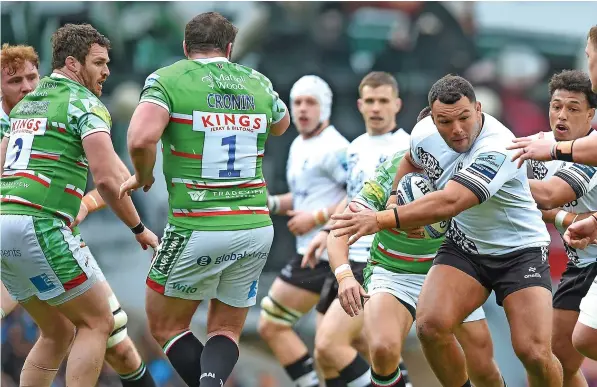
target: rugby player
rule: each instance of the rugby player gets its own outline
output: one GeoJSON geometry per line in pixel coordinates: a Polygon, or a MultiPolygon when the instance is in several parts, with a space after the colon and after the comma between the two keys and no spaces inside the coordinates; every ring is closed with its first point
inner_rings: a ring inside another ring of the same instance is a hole
{"type": "MultiPolygon", "coordinates": [[[[396,117],[401,108],[402,102],[399,96],[398,84],[392,75],[382,72],[371,72],[364,77],[359,86],[358,108],[364,119],[366,132],[352,141],[347,150],[348,170],[347,193],[347,202],[353,199],[359,192],[367,180],[373,176],[377,167],[392,157],[396,150],[408,147],[408,134],[397,126],[396,117]]],[[[337,298],[337,281],[330,271],[318,309],[326,313],[316,333],[315,346],[316,361],[322,370],[328,387],[348,385],[358,387],[368,386],[370,382],[370,367],[366,360],[368,352],[362,331],[363,321],[362,317],[350,318],[343,310],[337,298]]],[[[363,238],[363,240],[351,247],[349,254],[350,262],[359,281],[363,281],[363,273],[369,254],[372,238],[363,238]]],[[[315,252],[318,241],[313,242],[310,250],[315,252]]],[[[327,237],[328,230],[321,232],[327,237]]],[[[345,204],[339,210],[344,210],[345,204]]]]}
{"type": "MultiPolygon", "coordinates": [[[[513,349],[526,369],[530,386],[562,386],[562,366],[551,350],[552,317],[553,311],[548,256],[549,235],[536,204],[531,195],[526,174],[510,159],[513,153],[506,150],[513,137],[512,133],[497,120],[482,111],[471,84],[462,77],[448,75],[437,81],[431,88],[428,99],[432,114],[418,123],[411,134],[410,152],[401,160],[395,181],[408,172],[424,172],[430,178],[437,190],[409,204],[380,212],[363,211],[333,215],[335,236],[349,236],[349,243],[354,243],[360,236],[372,234],[384,229],[408,229],[451,219],[450,228],[429,272],[417,306],[417,332],[427,359],[443,386],[470,386],[464,360],[453,334],[456,326],[485,302],[491,291],[495,291],[497,303],[505,308],[511,331],[513,349]]],[[[353,310],[360,310],[360,293],[354,292],[347,300],[353,310]]]]}
{"type": "MultiPolygon", "coordinates": [[[[369,347],[372,368],[371,373],[371,386],[407,386],[399,366],[403,344],[415,318],[416,306],[425,277],[444,238],[427,240],[418,238],[411,238],[405,233],[394,230],[383,230],[376,234],[371,247],[363,288],[349,272],[347,238],[335,238],[331,236],[327,246],[330,257],[330,263],[335,272],[345,272],[338,276],[340,302],[347,313],[352,316],[355,315],[346,302],[347,298],[355,289],[368,299],[364,308],[364,329],[369,347]]],[[[477,386],[489,386],[502,387],[504,383],[493,357],[493,348],[489,331],[482,308],[478,308],[454,331],[464,351],[467,367],[471,380],[477,386]]],[[[398,152],[389,160],[379,166],[373,179],[369,180],[352,202],[374,211],[384,210],[391,193],[392,182],[400,161],[408,151],[408,147],[398,152]]],[[[430,114],[430,110],[424,109],[418,117],[418,122],[430,114]]]]}
{"type": "Polygon", "coordinates": [[[236,27],[219,13],[207,12],[195,16],[185,27],[183,48],[186,58],[156,71],[147,78],[140,100],[131,120],[128,135],[128,148],[136,172],[120,189],[121,196],[140,187],[147,191],[152,185],[157,143],[162,138],[164,174],[168,185],[170,211],[164,236],[153,261],[147,278],[146,310],[151,332],[179,374],[189,386],[221,387],[230,375],[239,357],[238,342],[249,307],[255,304],[259,277],[264,266],[273,240],[273,229],[267,206],[266,184],[263,177],[262,164],[265,142],[269,134],[282,135],[291,121],[286,106],[280,99],[267,78],[255,70],[229,61],[237,31],[236,27]],[[191,319],[202,300],[209,301],[207,340],[204,346],[189,330],[191,319]]]}
{"type": "MultiPolygon", "coordinates": [[[[10,129],[9,114],[13,107],[26,95],[35,89],[39,81],[39,58],[33,47],[21,45],[11,46],[8,44],[3,44],[0,58],[1,64],[1,90],[2,96],[1,100],[0,121],[0,175],[3,170],[4,163],[10,135],[10,129]]],[[[19,303],[11,297],[4,285],[0,283],[0,294],[1,298],[0,311],[1,318],[3,318],[12,312],[19,303]]]]}
{"type": "MultiPolygon", "coordinates": [[[[514,155],[514,159],[519,159],[519,165],[525,160],[529,159],[541,161],[548,161],[554,159],[597,166],[597,154],[594,150],[597,145],[597,139],[592,136],[586,136],[577,140],[556,142],[552,139],[545,139],[541,135],[539,139],[527,138],[514,139],[515,144],[508,149],[521,149],[514,155]]],[[[576,325],[573,335],[573,341],[575,348],[587,357],[597,360],[597,279],[592,285],[581,303],[580,321],[576,325]]],[[[587,248],[589,244],[597,242],[597,212],[590,217],[576,222],[568,227],[564,235],[564,240],[570,247],[583,250],[587,248]]],[[[589,30],[585,52],[588,59],[588,70],[593,92],[597,92],[597,24],[589,30]]]]}
{"type": "MultiPolygon", "coordinates": [[[[89,168],[100,193],[117,215],[132,229],[138,242],[144,247],[157,245],[157,237],[142,225],[130,198],[119,200],[117,192],[126,169],[114,151],[109,133],[111,126],[110,114],[99,99],[103,83],[109,75],[108,59],[109,40],[91,26],[66,24],[52,35],[52,75],[41,80],[35,90],[24,97],[10,112],[11,129],[2,181],[1,234],[3,248],[20,253],[2,257],[2,279],[9,292],[30,313],[42,334],[27,357],[21,376],[21,385],[49,386],[70,346],[66,375],[68,386],[86,386],[95,385],[102,367],[107,344],[119,316],[113,316],[100,271],[88,248],[83,247],[78,231],[71,228],[79,207],[89,168]]],[[[154,386],[151,377],[145,377],[145,384],[133,383],[127,385],[154,386]]],[[[143,365],[136,370],[145,373],[143,365]]]]}
{"type": "MultiPolygon", "coordinates": [[[[289,215],[288,229],[296,236],[296,255],[282,270],[261,302],[261,316],[258,328],[260,333],[297,387],[319,387],[319,380],[314,368],[313,360],[301,338],[292,330],[292,326],[318,303],[324,282],[330,272],[326,254],[312,267],[302,267],[304,253],[311,239],[315,236],[346,194],[345,188],[347,176],[346,149],[349,142],[330,124],[332,101],[332,92],[328,84],[321,78],[313,75],[308,75],[300,78],[292,87],[290,93],[290,103],[292,120],[299,133],[291,145],[287,163],[287,179],[290,192],[268,197],[269,212],[289,215]]],[[[317,322],[323,317],[322,312],[317,313],[317,322]]]]}
{"type": "MultiPolygon", "coordinates": [[[[114,328],[108,340],[105,359],[120,376],[124,387],[131,386],[151,386],[155,385],[136,349],[131,340],[127,335],[126,323],[128,319],[102,273],[100,269],[96,273],[98,280],[104,288],[115,320],[114,328]]],[[[2,67],[3,71],[2,84],[3,104],[2,113],[9,111],[26,95],[35,89],[39,81],[38,66],[39,60],[37,54],[31,46],[12,46],[5,44],[2,49],[2,67]],[[14,66],[15,70],[11,70],[8,66],[14,66]]],[[[72,230],[87,214],[87,208],[95,210],[105,207],[105,203],[97,191],[94,190],[83,197],[79,212],[75,220],[71,225],[72,230]]],[[[8,293],[2,284],[2,317],[10,314],[18,304],[8,293]]],[[[6,146],[10,135],[10,128],[7,114],[2,114],[2,132],[7,131],[6,146]]],[[[88,255],[95,268],[98,265],[89,251],[88,255]]],[[[81,247],[88,250],[83,241],[81,247]]],[[[74,236],[78,235],[77,229],[74,236]]]]}
{"type": "MultiPolygon", "coordinates": [[[[580,314],[580,306],[590,309],[589,300],[582,301],[597,276],[597,246],[589,245],[584,249],[575,249],[564,243],[569,260],[557,290],[554,295],[554,327],[552,341],[554,352],[563,365],[565,387],[587,386],[587,382],[579,369],[585,357],[573,347],[573,332],[578,321],[579,331],[583,325],[591,326],[590,314],[584,313],[580,314]]],[[[577,219],[591,217],[591,213],[597,210],[597,168],[563,161],[553,161],[545,162],[530,160],[535,180],[530,181],[532,193],[539,207],[548,211],[544,211],[544,220],[554,223],[561,234],[577,219]]],[[[597,134],[591,127],[597,105],[597,95],[591,91],[590,78],[580,70],[562,72],[553,76],[548,87],[551,97],[549,115],[552,132],[544,135],[557,141],[565,141],[579,139],[597,134]]]]}

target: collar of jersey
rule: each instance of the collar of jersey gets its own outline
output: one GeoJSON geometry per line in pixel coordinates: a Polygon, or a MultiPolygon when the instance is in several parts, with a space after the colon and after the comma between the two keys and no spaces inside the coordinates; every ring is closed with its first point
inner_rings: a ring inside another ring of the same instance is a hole
{"type": "Polygon", "coordinates": [[[9,118],[9,114],[8,114],[3,110],[2,105],[2,98],[0,98],[0,109],[2,117],[8,120],[9,118]]]}
{"type": "Polygon", "coordinates": [[[69,78],[61,74],[56,73],[52,73],[50,76],[50,78],[65,80],[69,82],[73,83],[82,87],[84,87],[84,86],[80,84],[80,83],[69,78]]]}
{"type": "Polygon", "coordinates": [[[194,59],[192,60],[203,64],[205,64],[217,62],[229,62],[229,60],[225,57],[213,57],[211,58],[200,58],[194,59]]]}

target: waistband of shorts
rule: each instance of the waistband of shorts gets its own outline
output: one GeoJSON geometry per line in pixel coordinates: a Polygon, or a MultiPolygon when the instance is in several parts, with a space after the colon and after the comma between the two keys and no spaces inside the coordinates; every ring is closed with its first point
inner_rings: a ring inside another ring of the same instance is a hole
{"type": "Polygon", "coordinates": [[[525,253],[537,251],[540,252],[542,248],[548,248],[549,245],[542,246],[524,247],[505,254],[483,254],[471,253],[467,252],[462,249],[454,242],[447,238],[446,238],[440,249],[444,248],[445,245],[449,245],[449,247],[455,249],[460,253],[465,256],[472,256],[477,257],[481,259],[509,259],[514,258],[525,253]]]}

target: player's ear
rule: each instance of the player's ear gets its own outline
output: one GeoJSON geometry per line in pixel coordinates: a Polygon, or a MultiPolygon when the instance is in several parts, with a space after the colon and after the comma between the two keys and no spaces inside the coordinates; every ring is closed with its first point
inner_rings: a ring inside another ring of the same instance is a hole
{"type": "Polygon", "coordinates": [[[184,39],[182,43],[184,55],[188,58],[189,57],[189,53],[187,51],[186,42],[184,39]]]}
{"type": "Polygon", "coordinates": [[[588,117],[588,121],[591,122],[595,116],[596,110],[595,108],[591,108],[590,110],[589,108],[588,117]]]}
{"type": "Polygon", "coordinates": [[[357,106],[360,113],[363,113],[363,101],[360,97],[357,101],[357,106]]]}
{"type": "Polygon", "coordinates": [[[78,73],[81,67],[81,63],[75,58],[72,56],[68,56],[65,60],[65,67],[70,71],[76,73],[78,73]]]}
{"type": "Polygon", "coordinates": [[[226,57],[229,59],[231,59],[232,49],[232,42],[231,42],[227,44],[226,49],[226,57]]]}
{"type": "Polygon", "coordinates": [[[482,110],[481,102],[477,101],[476,101],[475,105],[475,109],[477,112],[481,112],[482,110]]]}
{"type": "Polygon", "coordinates": [[[396,114],[398,114],[401,110],[403,104],[401,98],[396,98],[396,114]]]}

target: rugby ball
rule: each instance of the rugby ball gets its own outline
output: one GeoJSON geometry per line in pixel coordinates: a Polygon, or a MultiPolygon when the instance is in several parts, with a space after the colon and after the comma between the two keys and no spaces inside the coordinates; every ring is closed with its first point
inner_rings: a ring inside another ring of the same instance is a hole
{"type": "MultiPolygon", "coordinates": [[[[434,186],[430,180],[426,175],[419,173],[409,173],[402,177],[397,188],[397,202],[399,206],[405,205],[414,201],[435,190],[434,186]]],[[[424,235],[425,239],[435,239],[443,237],[448,229],[451,220],[446,220],[430,225],[424,226],[424,235]]]]}

